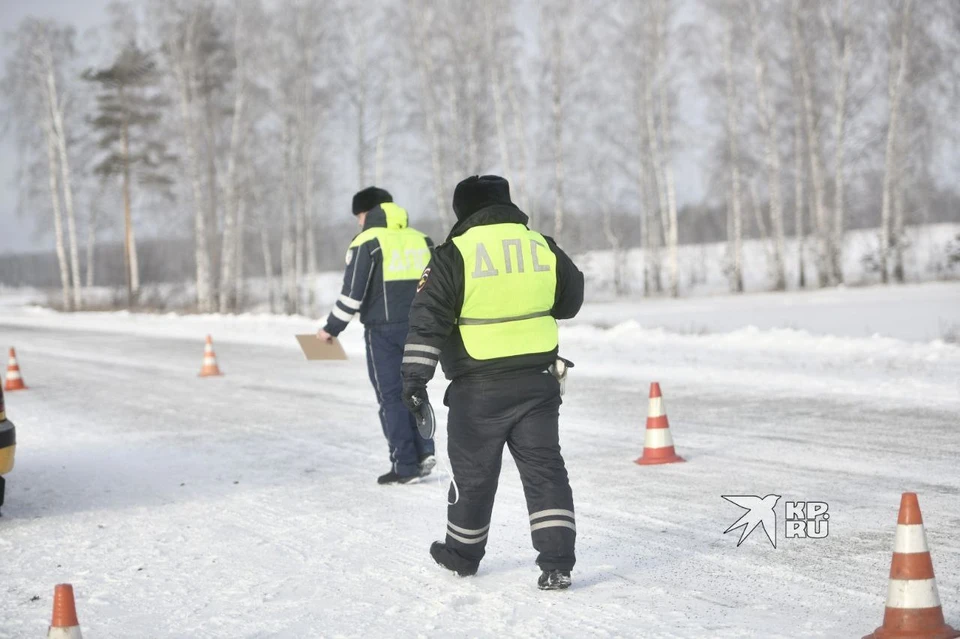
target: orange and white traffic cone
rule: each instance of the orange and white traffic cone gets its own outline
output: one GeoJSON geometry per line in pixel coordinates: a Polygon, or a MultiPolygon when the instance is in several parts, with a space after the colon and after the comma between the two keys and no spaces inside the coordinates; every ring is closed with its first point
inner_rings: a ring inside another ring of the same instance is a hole
{"type": "Polygon", "coordinates": [[[212,343],[212,338],[209,334],[206,339],[202,369],[198,376],[204,377],[209,376],[221,376],[222,374],[218,366],[212,343]]]}
{"type": "Polygon", "coordinates": [[[663,402],[659,383],[653,382],[650,387],[648,416],[646,425],[644,449],[641,457],[634,462],[641,465],[648,465],[672,463],[686,461],[681,457],[677,455],[669,428],[668,420],[663,407],[663,402]]]}
{"type": "Polygon", "coordinates": [[[25,390],[27,387],[22,379],[14,348],[11,347],[9,351],[9,357],[5,382],[4,387],[5,391],[25,390]]]}
{"type": "Polygon", "coordinates": [[[52,621],[48,631],[47,639],[83,639],[77,616],[72,585],[68,584],[57,584],[55,588],[52,621]]]}
{"type": "Polygon", "coordinates": [[[960,637],[960,633],[945,623],[918,501],[916,493],[902,493],[889,580],[888,592],[883,624],[864,639],[952,639],[960,637]]]}

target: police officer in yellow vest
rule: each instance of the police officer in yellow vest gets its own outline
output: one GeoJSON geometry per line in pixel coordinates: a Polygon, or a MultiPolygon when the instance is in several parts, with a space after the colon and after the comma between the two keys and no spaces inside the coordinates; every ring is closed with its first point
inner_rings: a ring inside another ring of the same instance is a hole
{"type": "Polygon", "coordinates": [[[408,314],[421,273],[431,257],[432,241],[425,234],[408,227],[408,213],[393,202],[391,194],[382,189],[370,186],[353,197],[352,209],[362,230],[348,247],[342,292],[318,337],[326,341],[339,334],[358,313],[364,325],[369,376],[376,392],[382,429],[389,445],[391,470],[377,479],[379,484],[405,484],[429,474],[435,464],[433,440],[420,437],[414,417],[402,403],[400,368],[408,325],[408,314]]]}
{"type": "Polygon", "coordinates": [[[458,220],[446,242],[438,247],[420,282],[410,313],[410,327],[403,359],[404,402],[415,413],[428,403],[426,387],[439,362],[450,382],[444,402],[449,407],[448,451],[454,477],[449,491],[446,541],[433,543],[429,552],[440,565],[462,576],[475,574],[485,551],[505,444],[515,459],[524,488],[533,543],[542,573],[537,583],[541,589],[561,589],[570,586],[570,572],[574,565],[576,528],[572,495],[558,439],[560,384],[555,374],[558,351],[557,319],[571,318],[578,312],[583,300],[583,275],[553,240],[527,228],[528,217],[511,202],[507,180],[497,176],[472,176],[457,185],[452,204],[458,220]]]}

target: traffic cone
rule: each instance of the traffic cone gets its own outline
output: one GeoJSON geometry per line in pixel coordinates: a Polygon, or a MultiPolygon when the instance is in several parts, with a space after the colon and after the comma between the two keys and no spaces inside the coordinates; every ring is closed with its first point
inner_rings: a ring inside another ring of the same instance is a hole
{"type": "Polygon", "coordinates": [[[48,631],[47,639],[83,639],[77,616],[72,585],[68,584],[57,584],[55,588],[52,621],[48,631]]]}
{"type": "Polygon", "coordinates": [[[206,339],[202,369],[198,376],[204,377],[209,376],[221,376],[222,374],[218,366],[215,353],[214,354],[211,335],[207,335],[206,339]]]}
{"type": "Polygon", "coordinates": [[[945,623],[916,492],[902,493],[889,582],[883,625],[862,639],[952,639],[960,637],[960,633],[945,623]]]}
{"type": "Polygon", "coordinates": [[[11,347],[9,351],[9,357],[4,389],[6,391],[10,391],[23,390],[27,388],[21,376],[14,348],[11,347]]]}
{"type": "Polygon", "coordinates": [[[649,465],[681,462],[686,461],[676,454],[667,417],[665,413],[659,383],[653,382],[650,387],[648,416],[646,425],[644,449],[641,457],[634,462],[641,465],[649,465]]]}

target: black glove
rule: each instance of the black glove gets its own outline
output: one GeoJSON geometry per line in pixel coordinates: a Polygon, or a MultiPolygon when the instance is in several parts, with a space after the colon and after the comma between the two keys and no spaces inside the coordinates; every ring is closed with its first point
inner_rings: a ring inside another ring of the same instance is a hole
{"type": "Polygon", "coordinates": [[[402,396],[402,400],[404,404],[412,414],[418,415],[429,401],[425,382],[420,379],[412,378],[403,380],[402,396]]]}

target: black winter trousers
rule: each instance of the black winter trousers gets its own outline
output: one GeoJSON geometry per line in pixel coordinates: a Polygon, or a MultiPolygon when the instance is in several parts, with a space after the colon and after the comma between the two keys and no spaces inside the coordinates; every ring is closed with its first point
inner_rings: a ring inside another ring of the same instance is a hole
{"type": "Polygon", "coordinates": [[[401,367],[408,325],[404,322],[370,326],[365,329],[369,378],[376,392],[382,429],[388,443],[392,468],[399,476],[417,475],[420,457],[434,454],[434,440],[422,438],[419,434],[415,418],[402,403],[401,394],[402,388],[401,367]]]}
{"type": "Polygon", "coordinates": [[[498,485],[504,443],[508,447],[518,467],[527,503],[533,547],[539,552],[537,563],[544,570],[571,570],[575,563],[575,543],[576,533],[572,495],[559,443],[558,428],[559,407],[561,403],[559,383],[551,374],[536,371],[500,379],[457,379],[450,384],[445,401],[449,408],[448,429],[448,453],[454,477],[450,490],[446,541],[447,547],[471,563],[478,563],[484,555],[490,527],[491,514],[498,485]]]}

